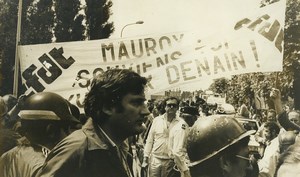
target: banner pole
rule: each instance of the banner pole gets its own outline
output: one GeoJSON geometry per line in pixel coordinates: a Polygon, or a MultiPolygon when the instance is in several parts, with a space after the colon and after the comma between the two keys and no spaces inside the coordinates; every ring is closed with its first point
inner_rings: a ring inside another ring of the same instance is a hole
{"type": "Polygon", "coordinates": [[[20,43],[21,24],[22,10],[22,0],[19,0],[18,9],[18,15],[17,26],[16,43],[15,54],[15,58],[14,75],[13,91],[13,95],[17,97],[18,95],[18,84],[19,68],[19,54],[18,47],[20,43]]]}

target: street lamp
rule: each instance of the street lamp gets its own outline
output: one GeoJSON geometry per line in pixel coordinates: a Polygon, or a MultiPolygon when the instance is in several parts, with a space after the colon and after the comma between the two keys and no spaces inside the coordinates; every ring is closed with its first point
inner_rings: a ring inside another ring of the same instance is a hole
{"type": "Polygon", "coordinates": [[[125,29],[125,27],[132,25],[138,24],[142,24],[145,22],[143,21],[136,21],[138,22],[126,24],[122,29],[121,31],[121,35],[120,35],[122,39],[123,30],[125,29]]]}

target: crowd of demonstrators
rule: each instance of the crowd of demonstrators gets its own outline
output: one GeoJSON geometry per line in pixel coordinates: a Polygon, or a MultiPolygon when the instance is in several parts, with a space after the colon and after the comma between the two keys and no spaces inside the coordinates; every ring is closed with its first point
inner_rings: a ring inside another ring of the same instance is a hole
{"type": "Polygon", "coordinates": [[[43,164],[48,154],[53,147],[70,133],[71,126],[72,122],[80,122],[72,116],[68,103],[64,98],[54,93],[46,92],[41,92],[33,95],[25,99],[23,106],[20,111],[19,114],[21,121],[21,125],[24,135],[23,139],[20,139],[20,144],[2,155],[0,159],[0,173],[2,177],[29,177],[34,176],[38,170],[43,164]]]}
{"type": "Polygon", "coordinates": [[[0,176],[7,177],[61,177],[65,176],[76,177],[200,177],[240,177],[277,176],[282,177],[288,175],[296,176],[298,172],[295,168],[299,166],[299,158],[292,159],[292,154],[298,155],[299,149],[300,113],[292,109],[283,109],[280,99],[280,93],[277,89],[272,90],[270,97],[273,101],[275,109],[263,110],[255,110],[248,107],[246,99],[242,99],[237,109],[228,104],[219,105],[206,103],[204,99],[197,97],[195,101],[183,101],[176,97],[167,97],[161,100],[153,100],[146,102],[145,91],[148,80],[133,71],[125,69],[110,69],[94,77],[84,101],[84,114],[80,114],[79,109],[57,94],[49,92],[43,92],[17,98],[12,95],[0,96],[0,114],[1,118],[0,135],[0,176]],[[262,123],[256,132],[239,123],[238,118],[254,119],[262,123]],[[249,141],[253,137],[261,146],[260,157],[253,156],[248,149],[249,141]]]}
{"type": "Polygon", "coordinates": [[[266,148],[262,158],[258,162],[261,175],[272,177],[275,175],[276,169],[279,162],[278,160],[281,156],[288,148],[290,146],[294,144],[300,130],[300,115],[298,111],[286,109],[286,110],[283,109],[281,101],[281,96],[279,90],[273,89],[270,96],[272,98],[277,115],[278,122],[281,128],[280,132],[279,132],[278,136],[273,139],[268,147],[266,148]],[[288,110],[290,112],[285,112],[288,110]]]}
{"type": "Polygon", "coordinates": [[[115,176],[122,177],[132,177],[131,171],[127,161],[128,149],[128,144],[123,143],[127,138],[143,132],[146,128],[144,124],[146,117],[150,114],[145,103],[145,99],[144,88],[147,83],[147,79],[130,70],[111,69],[94,78],[90,89],[86,96],[84,103],[85,114],[90,117],[82,128],[74,132],[63,140],[51,151],[37,176],[46,177],[50,176],[57,177],[64,176],[81,177],[87,176],[92,177],[111,177],[115,176]]]}

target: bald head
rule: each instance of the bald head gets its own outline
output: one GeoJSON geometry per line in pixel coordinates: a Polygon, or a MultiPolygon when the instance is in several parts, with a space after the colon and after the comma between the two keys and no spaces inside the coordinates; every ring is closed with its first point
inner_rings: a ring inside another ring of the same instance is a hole
{"type": "Polygon", "coordinates": [[[291,111],[290,113],[289,111],[288,118],[289,120],[294,123],[300,126],[300,115],[298,111],[291,111]]]}

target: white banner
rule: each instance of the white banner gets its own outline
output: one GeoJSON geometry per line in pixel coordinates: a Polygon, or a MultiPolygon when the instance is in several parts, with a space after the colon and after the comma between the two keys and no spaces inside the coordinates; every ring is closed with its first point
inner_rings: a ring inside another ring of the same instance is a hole
{"type": "Polygon", "coordinates": [[[87,91],[93,76],[110,68],[126,68],[134,70],[142,75],[151,78],[147,91],[148,95],[177,87],[183,84],[199,81],[204,81],[208,78],[216,78],[230,75],[254,72],[263,72],[282,71],[283,47],[283,33],[285,13],[285,1],[281,1],[262,8],[261,8],[248,17],[242,18],[232,25],[231,29],[221,31],[212,37],[198,38],[204,34],[197,34],[197,30],[193,31],[172,33],[153,36],[140,36],[132,38],[112,39],[34,45],[20,46],[21,69],[23,82],[28,89],[26,93],[48,91],[55,92],[61,95],[82,109],[84,96],[87,91]]]}

